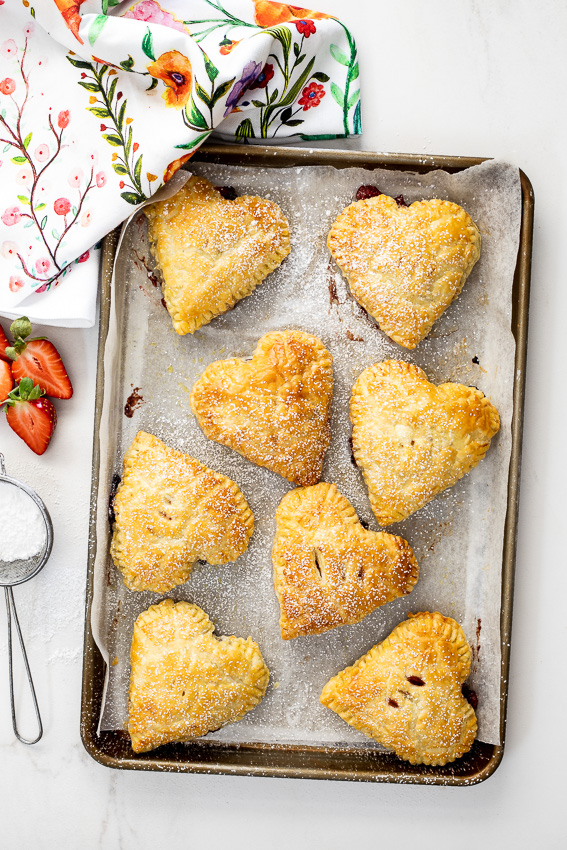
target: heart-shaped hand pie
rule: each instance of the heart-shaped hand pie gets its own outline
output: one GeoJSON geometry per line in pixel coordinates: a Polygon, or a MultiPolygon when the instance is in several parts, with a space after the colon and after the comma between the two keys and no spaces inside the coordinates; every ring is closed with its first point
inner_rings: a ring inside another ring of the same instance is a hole
{"type": "Polygon", "coordinates": [[[350,502],[338,492],[334,484],[321,483],[311,487],[294,489],[283,498],[276,513],[277,529],[273,549],[274,584],[281,608],[280,626],[282,638],[286,640],[300,636],[319,634],[340,625],[357,623],[378,607],[411,591],[418,579],[418,566],[408,543],[400,537],[364,530],[350,502]]]}
{"type": "Polygon", "coordinates": [[[140,614],[135,623],[131,651],[131,675],[129,695],[129,721],[128,728],[134,752],[144,752],[170,742],[184,742],[204,735],[241,718],[261,701],[268,685],[269,673],[257,645],[251,638],[225,637],[216,638],[213,634],[214,628],[206,613],[195,604],[167,599],[140,614]]]}
{"type": "Polygon", "coordinates": [[[317,338],[300,331],[278,331],[267,334],[260,339],[251,361],[234,359],[213,362],[192,388],[191,407],[206,436],[235,450],[253,462],[276,472],[293,483],[305,486],[316,483],[320,478],[324,456],[330,441],[330,418],[333,384],[331,355],[317,338]]]}
{"type": "Polygon", "coordinates": [[[237,485],[227,477],[208,468],[189,456],[170,448],[153,435],[139,432],[124,457],[122,480],[113,501],[115,520],[110,554],[123,576],[124,582],[130,590],[151,590],[159,594],[187,581],[196,560],[203,559],[214,565],[232,562],[245,551],[254,528],[253,514],[237,485]]]}
{"type": "Polygon", "coordinates": [[[279,206],[268,200],[253,196],[243,196],[226,201],[213,185],[203,178],[193,176],[173,198],[150,205],[143,210],[149,220],[149,237],[153,254],[162,273],[165,302],[178,335],[192,333],[215,317],[231,309],[238,301],[247,296],[273,271],[279,266],[290,250],[289,225],[279,206]]]}
{"type": "Polygon", "coordinates": [[[415,365],[400,361],[383,361],[368,368],[359,377],[352,390],[350,417],[353,424],[352,440],[354,457],[364,476],[372,508],[380,524],[385,525],[404,519],[430,501],[441,491],[453,485],[483,458],[499,428],[499,413],[478,389],[454,383],[447,383],[437,386],[429,382],[424,372],[415,365]]]}
{"type": "Polygon", "coordinates": [[[460,757],[470,749],[476,736],[477,724],[475,712],[462,694],[462,686],[470,672],[471,652],[462,629],[457,622],[436,612],[418,614],[399,624],[383,642],[375,646],[352,666],[340,672],[326,684],[321,695],[321,702],[353,727],[391,749],[401,758],[414,764],[443,765],[460,757]]]}
{"type": "Polygon", "coordinates": [[[338,217],[328,235],[328,247],[348,282],[355,298],[378,323],[381,329],[398,344],[413,349],[429,332],[433,324],[458,294],[480,255],[481,234],[470,216],[457,204],[436,199],[415,202],[408,207],[398,205],[394,199],[385,194],[350,204],[338,217]]]}

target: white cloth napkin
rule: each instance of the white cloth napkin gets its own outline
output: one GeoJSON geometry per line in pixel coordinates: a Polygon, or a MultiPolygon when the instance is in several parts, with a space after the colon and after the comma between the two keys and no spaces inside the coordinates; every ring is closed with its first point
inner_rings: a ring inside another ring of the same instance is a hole
{"type": "Polygon", "coordinates": [[[35,6],[14,1],[0,4],[0,315],[15,316],[25,312],[38,323],[85,327],[94,323],[100,251],[91,247],[157,191],[219,125],[222,136],[240,140],[282,139],[293,135],[308,139],[346,136],[361,133],[358,69],[355,42],[343,23],[320,12],[262,0],[167,0],[167,9],[154,0],[121,3],[117,0],[39,0],[35,6]]]}

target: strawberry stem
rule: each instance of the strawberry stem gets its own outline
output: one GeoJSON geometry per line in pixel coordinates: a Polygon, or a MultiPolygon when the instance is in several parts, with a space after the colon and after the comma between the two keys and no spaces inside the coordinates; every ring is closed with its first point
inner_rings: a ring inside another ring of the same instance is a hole
{"type": "Polygon", "coordinates": [[[15,341],[15,347],[18,340],[23,340],[31,334],[31,323],[28,317],[22,316],[11,323],[10,329],[15,341]]]}

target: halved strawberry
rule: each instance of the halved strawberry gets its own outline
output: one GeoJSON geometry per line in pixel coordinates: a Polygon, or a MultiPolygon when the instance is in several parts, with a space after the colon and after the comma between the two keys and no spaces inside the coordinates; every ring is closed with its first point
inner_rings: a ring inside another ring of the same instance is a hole
{"type": "Polygon", "coordinates": [[[44,453],[49,443],[57,422],[56,408],[48,398],[42,398],[43,390],[38,386],[34,386],[30,378],[26,377],[20,381],[19,386],[10,393],[8,398],[7,421],[10,426],[36,454],[40,455],[44,453]]]}
{"type": "Polygon", "coordinates": [[[9,341],[1,325],[0,326],[0,360],[8,362],[11,362],[9,357],[5,353],[5,349],[10,346],[9,341]]]}
{"type": "Polygon", "coordinates": [[[31,339],[27,342],[23,341],[31,332],[31,324],[25,316],[12,323],[10,329],[14,337],[13,346],[7,348],[7,356],[13,361],[12,372],[14,379],[18,381],[25,377],[29,377],[44,390],[47,395],[57,398],[68,399],[73,395],[73,389],[60,356],[55,347],[50,341],[44,338],[31,339]]]}
{"type": "Polygon", "coordinates": [[[0,406],[8,397],[8,395],[12,389],[14,384],[10,363],[0,359],[0,406]]]}

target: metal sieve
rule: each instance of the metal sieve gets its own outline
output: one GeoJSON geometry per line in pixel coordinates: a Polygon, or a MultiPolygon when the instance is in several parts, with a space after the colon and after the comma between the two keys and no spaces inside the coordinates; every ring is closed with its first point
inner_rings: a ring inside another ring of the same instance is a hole
{"type": "Polygon", "coordinates": [[[9,676],[12,724],[16,737],[23,743],[31,745],[39,741],[43,733],[42,723],[31,673],[15,605],[12,587],[28,581],[38,574],[49,558],[53,542],[53,531],[51,519],[45,505],[36,493],[25,484],[6,475],[4,456],[0,452],[0,482],[12,485],[25,492],[37,506],[44,520],[46,529],[45,543],[42,550],[30,558],[7,561],[0,559],[0,586],[4,586],[7,612],[9,676]],[[17,725],[14,695],[12,639],[12,620],[16,628],[37,720],[38,734],[34,739],[28,740],[20,735],[17,725]]]}

